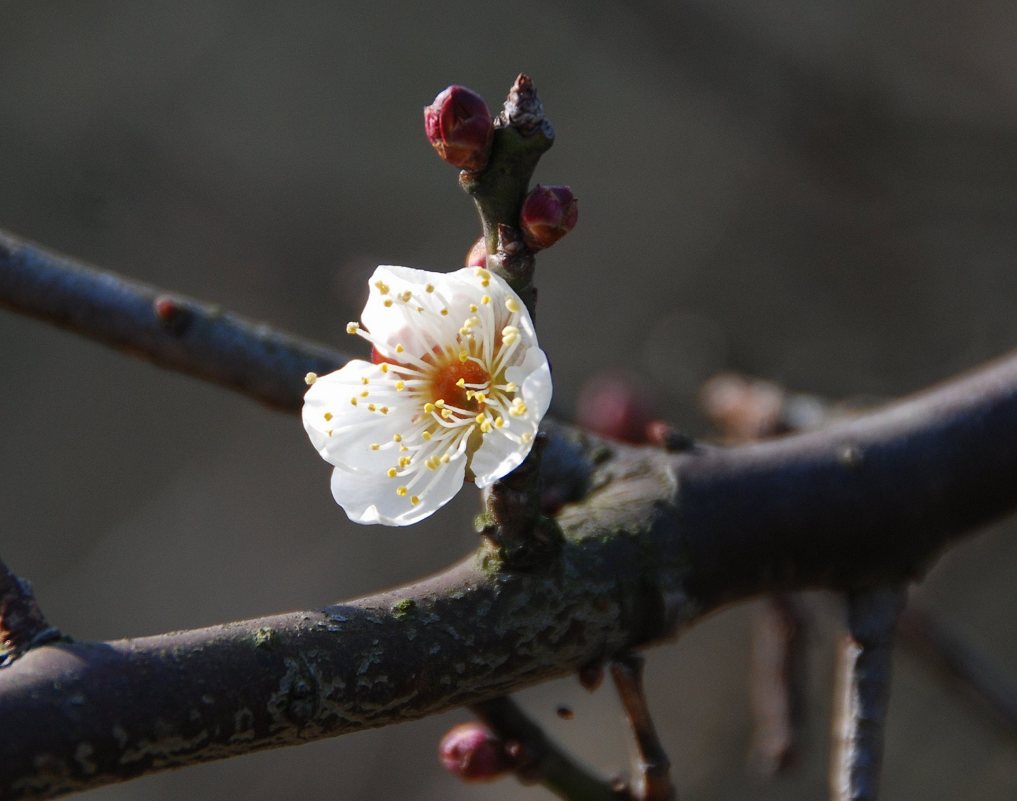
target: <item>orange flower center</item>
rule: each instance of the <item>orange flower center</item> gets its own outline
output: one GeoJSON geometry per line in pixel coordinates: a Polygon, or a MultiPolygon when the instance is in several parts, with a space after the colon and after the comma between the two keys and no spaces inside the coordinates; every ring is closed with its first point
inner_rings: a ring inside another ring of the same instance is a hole
{"type": "Polygon", "coordinates": [[[474,387],[479,386],[486,387],[490,381],[490,376],[485,368],[473,361],[460,362],[455,361],[446,363],[438,367],[431,375],[430,397],[436,401],[441,398],[449,405],[468,410],[473,414],[479,413],[483,407],[483,401],[476,400],[474,387]]]}

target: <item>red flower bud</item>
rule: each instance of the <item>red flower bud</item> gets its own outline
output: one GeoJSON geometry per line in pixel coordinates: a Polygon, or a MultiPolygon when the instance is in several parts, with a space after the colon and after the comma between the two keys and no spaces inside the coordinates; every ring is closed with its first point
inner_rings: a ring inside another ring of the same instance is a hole
{"type": "Polygon", "coordinates": [[[524,241],[533,252],[550,246],[561,238],[575,226],[578,215],[577,200],[568,186],[546,186],[538,184],[527,196],[523,204],[521,214],[521,225],[524,241]]]}
{"type": "Polygon", "coordinates": [[[494,779],[512,769],[512,760],[505,750],[504,743],[493,735],[486,727],[475,721],[457,726],[449,731],[442,740],[439,747],[439,756],[446,769],[455,776],[467,781],[482,781],[494,779]]]}
{"type": "Polygon", "coordinates": [[[441,158],[453,165],[469,171],[477,171],[486,166],[490,152],[494,130],[491,115],[483,99],[470,89],[453,84],[437,95],[433,103],[424,109],[424,123],[426,135],[441,158]]]}
{"type": "Polygon", "coordinates": [[[482,235],[474,243],[466,255],[465,266],[470,267],[486,267],[487,257],[486,239],[482,235]]]}

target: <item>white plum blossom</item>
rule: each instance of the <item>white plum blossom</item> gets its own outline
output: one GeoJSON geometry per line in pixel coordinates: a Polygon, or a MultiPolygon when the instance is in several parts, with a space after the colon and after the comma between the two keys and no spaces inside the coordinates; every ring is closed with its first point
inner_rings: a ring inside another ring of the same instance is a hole
{"type": "Polygon", "coordinates": [[[353,360],[337,371],[321,377],[309,375],[302,422],[315,448],[334,468],[331,485],[334,498],[354,522],[406,526],[427,517],[449,501],[467,479],[484,488],[515,469],[528,455],[553,391],[547,357],[538,347],[533,323],[522,301],[503,279],[483,268],[466,268],[447,274],[394,266],[379,266],[371,279],[369,296],[360,323],[349,323],[346,332],[366,338],[373,346],[372,361],[353,360]]]}

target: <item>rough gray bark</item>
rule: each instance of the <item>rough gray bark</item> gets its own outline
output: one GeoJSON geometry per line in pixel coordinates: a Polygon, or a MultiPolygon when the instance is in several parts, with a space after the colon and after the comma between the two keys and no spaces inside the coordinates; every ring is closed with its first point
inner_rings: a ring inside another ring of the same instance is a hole
{"type": "Polygon", "coordinates": [[[695,449],[681,455],[599,441],[563,427],[549,426],[548,481],[581,482],[581,497],[557,515],[567,540],[559,559],[527,571],[503,570],[495,550],[482,550],[447,573],[419,584],[325,609],[129,641],[47,645],[34,649],[0,673],[0,720],[11,735],[0,739],[1,799],[49,797],[154,771],[406,720],[490,698],[666,638],[718,607],[759,593],[810,587],[850,588],[917,577],[945,545],[1017,504],[1017,356],[936,390],[827,430],[729,450],[695,449]]]}

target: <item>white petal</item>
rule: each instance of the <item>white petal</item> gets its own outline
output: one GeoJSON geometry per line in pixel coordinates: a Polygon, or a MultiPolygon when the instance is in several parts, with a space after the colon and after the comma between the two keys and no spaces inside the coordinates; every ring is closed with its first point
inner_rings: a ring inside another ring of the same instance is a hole
{"type": "Polygon", "coordinates": [[[515,469],[529,453],[540,422],[549,405],[551,397],[551,378],[546,356],[539,348],[531,347],[526,350],[522,363],[506,370],[506,377],[521,387],[518,396],[525,402],[527,409],[525,413],[517,417],[505,415],[506,428],[493,430],[484,436],[482,444],[472,456],[471,465],[477,487],[484,488],[515,469]],[[529,440],[521,444],[517,441],[521,436],[529,440]]]}
{"type": "Polygon", "coordinates": [[[396,487],[410,478],[391,479],[352,472],[338,466],[333,472],[331,485],[333,496],[338,504],[342,506],[352,521],[361,524],[381,524],[395,526],[409,525],[428,517],[449,501],[463,485],[466,459],[460,454],[453,458],[444,468],[440,475],[427,472],[421,477],[419,484],[414,490],[421,490],[434,475],[437,480],[420,495],[420,502],[414,506],[410,499],[412,491],[405,496],[396,494],[396,487]]]}
{"type": "Polygon", "coordinates": [[[369,412],[367,404],[373,402],[370,393],[388,379],[376,365],[362,360],[351,360],[341,369],[317,379],[306,392],[302,414],[304,426],[313,445],[324,459],[335,465],[344,464],[354,469],[380,471],[383,475],[393,459],[389,454],[383,467],[379,466],[386,458],[384,454],[371,451],[369,445],[374,442],[381,444],[390,441],[394,435],[409,429],[412,406],[399,398],[393,400],[387,398],[384,402],[390,409],[389,413],[369,412]],[[369,394],[367,398],[361,398],[360,393],[366,390],[369,394]],[[369,384],[363,385],[362,378],[368,378],[369,384]],[[351,401],[355,396],[358,402],[354,406],[351,401]]]}
{"type": "Polygon", "coordinates": [[[550,405],[553,389],[548,361],[543,351],[534,346],[526,349],[525,355],[520,364],[510,367],[506,371],[506,378],[520,387],[520,394],[527,406],[527,412],[524,418],[533,420],[535,425],[542,419],[550,405]]]}
{"type": "Polygon", "coordinates": [[[400,343],[410,355],[418,357],[429,354],[435,343],[454,344],[456,332],[462,324],[462,314],[458,308],[449,310],[449,314],[441,315],[441,309],[449,306],[440,299],[453,294],[456,287],[449,285],[447,275],[410,268],[394,266],[379,266],[371,277],[369,298],[361,317],[362,323],[375,340],[394,346],[400,343]],[[413,294],[408,302],[401,299],[406,291],[413,294]],[[435,287],[436,292],[426,292],[428,284],[435,287]],[[424,308],[423,312],[416,312],[417,307],[424,308]]]}

